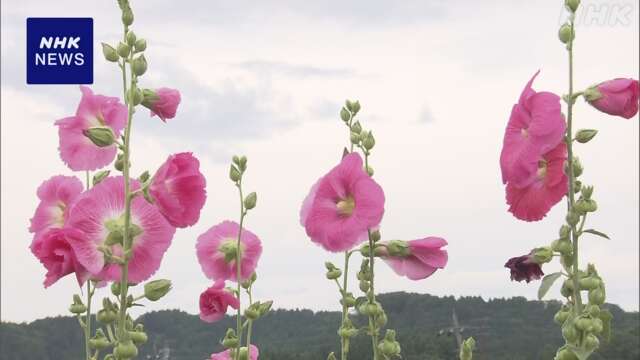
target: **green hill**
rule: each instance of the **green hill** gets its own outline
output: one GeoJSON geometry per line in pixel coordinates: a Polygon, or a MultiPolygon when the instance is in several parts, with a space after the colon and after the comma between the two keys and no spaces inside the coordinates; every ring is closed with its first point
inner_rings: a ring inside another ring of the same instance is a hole
{"type": "MultiPolygon", "coordinates": [[[[527,301],[523,298],[484,300],[479,297],[458,298],[402,293],[390,293],[379,296],[389,316],[389,327],[396,329],[403,348],[403,360],[456,360],[455,339],[445,330],[452,326],[452,313],[454,306],[465,336],[475,336],[478,346],[473,360],[550,360],[562,341],[559,328],[551,319],[561,304],[554,302],[527,301]],[[443,328],[444,334],[438,335],[443,328]]],[[[336,331],[340,316],[339,312],[313,312],[309,310],[275,310],[255,324],[253,338],[261,351],[260,360],[325,360],[328,352],[337,350],[338,342],[336,331]]],[[[214,324],[203,323],[197,316],[174,310],[147,313],[138,319],[144,324],[150,341],[141,348],[139,359],[155,359],[155,354],[168,350],[170,360],[206,360],[212,352],[220,350],[219,342],[227,327],[235,326],[231,317],[214,324]]],[[[69,317],[57,317],[37,320],[27,324],[1,323],[0,328],[0,360],[69,360],[82,359],[81,335],[76,319],[69,317]]],[[[611,343],[605,344],[591,360],[640,360],[640,318],[637,312],[626,312],[615,305],[606,305],[614,315],[614,330],[611,343]]],[[[363,335],[353,342],[350,360],[365,360],[369,358],[370,342],[363,335]]]]}

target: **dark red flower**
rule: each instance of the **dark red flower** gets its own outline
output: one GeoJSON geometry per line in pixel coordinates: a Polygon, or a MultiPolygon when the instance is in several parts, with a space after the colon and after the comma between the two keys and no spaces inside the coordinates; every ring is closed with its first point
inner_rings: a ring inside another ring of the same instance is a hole
{"type": "Polygon", "coordinates": [[[511,280],[520,282],[524,280],[528,283],[533,280],[537,280],[541,278],[544,274],[542,270],[540,265],[535,262],[531,254],[527,254],[527,255],[516,257],[509,259],[504,266],[510,269],[511,280]]]}

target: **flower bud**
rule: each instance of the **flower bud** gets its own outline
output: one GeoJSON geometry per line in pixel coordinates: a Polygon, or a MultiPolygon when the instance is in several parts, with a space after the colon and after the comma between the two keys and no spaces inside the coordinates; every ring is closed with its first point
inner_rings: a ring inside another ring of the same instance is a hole
{"type": "Polygon", "coordinates": [[[327,279],[332,280],[338,279],[342,275],[342,271],[339,269],[332,269],[334,270],[329,270],[326,274],[327,279]]]}
{"type": "Polygon", "coordinates": [[[133,23],[134,19],[134,17],[133,13],[130,8],[126,8],[128,9],[123,10],[122,16],[121,18],[122,22],[125,26],[129,26],[133,23]]]}
{"type": "Polygon", "coordinates": [[[581,191],[581,194],[584,199],[591,199],[592,194],[594,189],[593,186],[584,186],[581,191]]]}
{"type": "Polygon", "coordinates": [[[340,327],[337,333],[338,333],[339,337],[347,339],[357,335],[358,331],[358,329],[354,328],[351,326],[349,327],[344,326],[340,327]]]}
{"type": "Polygon", "coordinates": [[[371,232],[370,237],[373,242],[378,242],[381,238],[381,234],[379,230],[375,230],[371,232]]]}
{"type": "Polygon", "coordinates": [[[579,177],[583,172],[583,167],[579,159],[579,158],[575,157],[573,163],[573,169],[574,175],[575,177],[579,177]]]}
{"type": "Polygon", "coordinates": [[[255,309],[251,307],[248,307],[244,312],[245,317],[249,319],[250,320],[256,320],[259,316],[259,312],[255,309]]]}
{"type": "Polygon", "coordinates": [[[267,301],[259,304],[258,308],[259,316],[263,316],[267,314],[271,309],[273,304],[273,301],[269,300],[271,301],[267,301]]]}
{"type": "Polygon", "coordinates": [[[600,280],[594,277],[587,277],[579,280],[579,285],[582,290],[594,290],[600,287],[601,283],[600,280]]]}
{"type": "Polygon", "coordinates": [[[102,309],[100,310],[99,310],[96,316],[98,321],[104,324],[108,324],[114,322],[117,317],[117,315],[115,311],[102,309]]]}
{"type": "Polygon", "coordinates": [[[349,111],[344,107],[342,107],[340,111],[340,116],[342,120],[342,121],[347,122],[351,119],[351,115],[349,111]]]}
{"type": "Polygon", "coordinates": [[[98,171],[98,172],[94,174],[92,181],[93,186],[97,185],[99,183],[110,174],[110,170],[101,170],[103,171],[98,171]]]}
{"type": "Polygon", "coordinates": [[[592,323],[591,319],[584,317],[579,317],[575,322],[575,327],[579,330],[583,332],[587,331],[591,328],[592,324],[592,323]]]}
{"type": "Polygon", "coordinates": [[[595,137],[598,131],[594,129],[582,129],[577,132],[575,139],[580,143],[586,143],[588,142],[595,137]]]}
{"type": "Polygon", "coordinates": [[[118,154],[115,162],[114,163],[114,168],[119,171],[123,171],[124,165],[124,158],[123,154],[118,154]]]}
{"type": "Polygon", "coordinates": [[[102,46],[103,54],[106,60],[110,62],[114,62],[118,61],[119,57],[117,52],[115,48],[114,48],[108,44],[102,42],[102,46]]]}
{"type": "Polygon", "coordinates": [[[378,344],[378,350],[387,358],[392,358],[399,357],[401,351],[400,344],[396,341],[395,336],[395,331],[391,329],[388,329],[383,340],[378,344]]]}
{"type": "Polygon", "coordinates": [[[575,180],[574,183],[574,193],[579,193],[581,190],[582,186],[582,182],[579,180],[575,180]]]}
{"type": "Polygon", "coordinates": [[[347,293],[347,295],[343,297],[345,298],[340,299],[340,304],[349,308],[350,307],[354,307],[356,303],[356,300],[352,293],[347,293]]]}
{"type": "Polygon", "coordinates": [[[109,340],[106,337],[102,329],[97,329],[95,336],[89,340],[89,344],[92,349],[101,350],[107,348],[110,344],[109,340]]]}
{"type": "Polygon", "coordinates": [[[352,103],[352,108],[351,110],[354,115],[358,113],[361,107],[359,101],[356,101],[352,103]]]}
{"type": "Polygon", "coordinates": [[[127,33],[125,38],[126,42],[129,46],[133,46],[135,45],[136,37],[135,33],[133,31],[129,30],[127,33]]]}
{"type": "Polygon", "coordinates": [[[131,340],[127,340],[129,341],[120,342],[114,350],[114,355],[119,359],[130,359],[135,358],[138,354],[138,350],[131,340]]]}
{"type": "Polygon", "coordinates": [[[569,315],[569,312],[562,309],[561,308],[554,316],[554,320],[557,324],[561,325],[565,324],[564,323],[567,319],[569,315]]]}
{"type": "Polygon", "coordinates": [[[135,87],[132,87],[127,90],[127,97],[129,102],[134,105],[134,106],[139,104],[143,101],[144,97],[142,92],[139,88],[135,87]]]}
{"type": "Polygon", "coordinates": [[[79,295],[74,295],[73,298],[74,303],[70,305],[69,310],[72,313],[77,315],[86,312],[87,309],[80,298],[79,295]]]}
{"type": "Polygon", "coordinates": [[[230,167],[229,178],[234,182],[235,182],[239,181],[241,176],[239,171],[235,166],[231,165],[230,167]]]}
{"type": "Polygon", "coordinates": [[[566,279],[563,283],[563,284],[561,288],[561,292],[562,296],[567,297],[571,296],[573,293],[574,286],[573,281],[572,279],[566,279]]]}
{"type": "Polygon", "coordinates": [[[246,209],[250,210],[254,208],[255,208],[257,200],[257,196],[256,192],[251,192],[244,200],[244,205],[246,209]]]}
{"type": "Polygon", "coordinates": [[[573,40],[575,35],[571,25],[565,23],[561,26],[559,30],[558,35],[559,38],[562,43],[566,44],[572,41],[573,40]]]}
{"type": "Polygon", "coordinates": [[[587,306],[586,310],[589,315],[595,318],[599,316],[600,312],[600,308],[599,305],[592,304],[587,306]]]}
{"type": "Polygon", "coordinates": [[[234,329],[229,328],[226,333],[224,339],[222,340],[222,344],[225,348],[229,349],[230,348],[234,348],[238,346],[238,339],[237,337],[234,329]]]}
{"type": "Polygon", "coordinates": [[[351,130],[353,132],[359,134],[362,132],[362,127],[359,121],[357,121],[352,125],[351,130]]]}
{"type": "Polygon", "coordinates": [[[592,334],[588,334],[585,338],[583,342],[584,347],[589,351],[592,351],[598,348],[600,342],[596,336],[592,334]]]}
{"type": "Polygon", "coordinates": [[[603,331],[604,327],[603,321],[602,320],[598,318],[594,318],[593,320],[592,318],[592,327],[591,329],[594,334],[599,334],[603,331]]]}
{"type": "Polygon", "coordinates": [[[358,133],[352,132],[351,131],[350,138],[351,143],[356,144],[358,144],[360,141],[360,135],[358,133]]]}
{"type": "Polygon", "coordinates": [[[110,288],[111,289],[111,293],[115,296],[119,296],[121,291],[121,289],[120,282],[113,282],[110,288]]]}
{"type": "Polygon", "coordinates": [[[383,313],[376,317],[375,322],[376,320],[376,325],[378,328],[382,328],[387,324],[388,320],[387,314],[383,312],[383,313]]]}
{"type": "Polygon", "coordinates": [[[365,293],[369,290],[370,286],[368,281],[364,280],[360,280],[359,285],[360,290],[364,293],[365,293]]]}
{"type": "Polygon", "coordinates": [[[578,357],[570,350],[566,348],[561,348],[557,353],[554,360],[578,360],[578,357]]]}
{"type": "Polygon", "coordinates": [[[571,244],[568,240],[564,239],[558,239],[560,240],[556,240],[550,245],[553,250],[562,254],[571,254],[572,250],[572,248],[571,244]]]}
{"type": "Polygon", "coordinates": [[[328,270],[332,270],[336,269],[336,266],[331,262],[327,261],[326,263],[325,261],[325,268],[328,270]]]}
{"type": "Polygon", "coordinates": [[[570,211],[566,216],[566,222],[570,225],[574,226],[575,225],[579,222],[580,218],[580,216],[574,211],[570,211]]]}
{"type": "Polygon", "coordinates": [[[559,234],[560,238],[568,238],[570,234],[571,229],[570,227],[566,225],[562,225],[559,231],[559,234]]]}
{"type": "Polygon", "coordinates": [[[605,300],[605,296],[604,292],[601,287],[597,289],[589,291],[588,297],[589,299],[589,304],[597,305],[601,305],[603,304],[605,300]]]}
{"type": "Polygon", "coordinates": [[[135,41],[134,48],[136,52],[141,52],[145,50],[146,50],[147,44],[145,39],[138,39],[135,41]]]}
{"type": "Polygon", "coordinates": [[[571,321],[568,321],[563,325],[562,330],[562,334],[565,340],[569,343],[574,343],[579,338],[579,334],[574,325],[571,321]]]}
{"type": "Polygon", "coordinates": [[[135,343],[133,344],[140,345],[146,343],[148,339],[147,334],[141,331],[130,331],[129,333],[131,340],[135,343]]]}
{"type": "Polygon", "coordinates": [[[133,59],[132,67],[133,73],[137,76],[141,76],[146,72],[147,68],[147,63],[146,59],[143,54],[133,59]]]}
{"type": "Polygon", "coordinates": [[[115,136],[111,128],[104,126],[99,126],[97,127],[92,127],[83,131],[83,134],[91,140],[96,146],[101,147],[105,147],[113,145],[115,141],[115,136]]]}
{"type": "Polygon", "coordinates": [[[580,0],[565,0],[565,5],[567,9],[574,13],[576,12],[580,4],[580,0]]]}
{"type": "Polygon", "coordinates": [[[160,279],[149,282],[144,285],[144,294],[147,299],[151,301],[156,301],[165,296],[172,288],[172,284],[170,280],[164,279],[160,279]]]}
{"type": "Polygon", "coordinates": [[[538,247],[540,248],[535,248],[532,252],[533,261],[538,264],[541,265],[545,263],[547,263],[551,261],[553,257],[553,252],[551,248],[549,247],[538,247]]]}
{"type": "Polygon", "coordinates": [[[117,44],[117,53],[119,56],[123,58],[127,58],[129,56],[131,48],[130,46],[122,42],[119,42],[118,46],[117,44]]]}
{"type": "Polygon", "coordinates": [[[371,150],[375,145],[375,139],[372,133],[373,132],[368,132],[366,138],[364,138],[362,142],[363,146],[366,150],[371,150]]]}

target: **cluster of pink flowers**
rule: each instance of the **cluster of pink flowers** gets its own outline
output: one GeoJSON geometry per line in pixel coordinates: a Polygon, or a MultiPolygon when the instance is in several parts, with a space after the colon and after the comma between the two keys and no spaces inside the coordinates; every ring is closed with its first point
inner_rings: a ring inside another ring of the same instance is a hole
{"type": "MultiPolygon", "coordinates": [[[[37,194],[40,202],[31,221],[30,230],[34,235],[30,249],[47,270],[44,285],[48,287],[64,276],[74,273],[80,285],[90,279],[101,281],[120,281],[120,266],[111,259],[129,256],[129,280],[134,283],[145,281],[159,268],[163,256],[170,244],[177,227],[186,227],[196,223],[206,198],[206,181],[199,169],[199,162],[190,152],[170,156],[150,180],[148,197],[137,196],[132,199],[130,232],[133,236],[131,254],[124,254],[122,249],[125,203],[124,178],[120,176],[105,177],[89,189],[85,189],[78,178],[69,176],[55,176],[44,182],[38,189],[37,194]]],[[[127,122],[127,109],[117,98],[94,94],[89,88],[81,86],[82,97],[75,115],[57,121],[60,141],[60,156],[70,169],[75,171],[100,169],[114,161],[118,146],[116,142],[106,146],[97,146],[86,134],[92,128],[108,127],[117,139],[127,122]]],[[[179,93],[175,90],[170,90],[171,96],[164,96],[162,92],[158,92],[158,102],[162,101],[165,110],[175,115],[179,100],[179,93]]],[[[136,180],[131,180],[132,191],[141,190],[145,185],[136,180]]]]}
{"type": "MultiPolygon", "coordinates": [[[[345,155],[341,162],[315,183],[303,203],[300,213],[300,220],[311,240],[330,252],[348,251],[368,239],[368,231],[379,227],[384,213],[385,196],[381,187],[364,171],[362,157],[356,152],[345,155]]],[[[409,241],[406,253],[396,253],[384,252],[382,257],[398,275],[405,276],[413,280],[424,279],[445,266],[447,261],[447,252],[441,248],[448,244],[443,238],[427,238],[420,240],[409,241]]]]}

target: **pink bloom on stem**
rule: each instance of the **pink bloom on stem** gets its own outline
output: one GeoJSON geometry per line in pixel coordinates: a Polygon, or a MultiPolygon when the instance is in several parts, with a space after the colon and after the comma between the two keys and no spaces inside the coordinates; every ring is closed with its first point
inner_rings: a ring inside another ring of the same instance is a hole
{"type": "Polygon", "coordinates": [[[516,218],[527,221],[537,221],[543,218],[553,206],[557,203],[567,194],[568,188],[568,178],[564,171],[565,163],[567,159],[567,149],[566,145],[563,141],[553,149],[539,158],[538,162],[538,167],[535,180],[527,186],[520,188],[511,183],[506,186],[506,197],[508,205],[510,206],[509,211],[513,213],[516,218]]]}
{"type": "MultiPolygon", "coordinates": [[[[70,211],[67,226],[73,228],[81,230],[90,241],[86,242],[80,239],[70,238],[80,262],[95,274],[95,269],[99,270],[98,279],[109,281],[120,281],[120,266],[113,263],[106,263],[102,252],[97,249],[101,246],[109,248],[114,256],[124,257],[121,243],[124,226],[124,177],[110,177],[105,179],[97,185],[80,196],[70,211]]],[[[149,278],[159,268],[163,255],[171,244],[171,240],[175,232],[175,228],[168,223],[155,206],[151,205],[141,196],[136,196],[131,202],[131,220],[130,233],[132,237],[132,255],[128,265],[129,282],[138,283],[149,278]]],[[[132,192],[141,186],[138,181],[131,180],[132,192]]]]}
{"type": "Polygon", "coordinates": [[[86,280],[90,277],[89,271],[79,262],[75,252],[69,241],[70,235],[82,240],[84,236],[79,230],[70,228],[66,229],[55,228],[51,228],[38,234],[30,246],[32,252],[39,260],[43,264],[47,271],[44,282],[45,288],[50,286],[68,274],[75,273],[79,285],[82,286],[86,280]]]}
{"type": "Polygon", "coordinates": [[[81,181],[75,177],[58,175],[52,177],[41,184],[37,191],[37,195],[40,200],[40,202],[31,221],[29,231],[36,234],[50,228],[63,228],[68,212],[70,206],[73,202],[83,191],[83,186],[81,181]]]}
{"type": "MultiPolygon", "coordinates": [[[[205,275],[209,278],[215,280],[228,280],[237,281],[237,270],[236,266],[237,242],[240,227],[236,222],[230,221],[225,221],[214,226],[198,237],[196,247],[198,260],[205,275]]],[[[240,255],[241,281],[249,279],[255,271],[259,259],[262,252],[262,246],[258,237],[248,230],[243,228],[241,234],[240,255]]]]}
{"type": "Polygon", "coordinates": [[[544,273],[541,268],[540,264],[536,263],[531,253],[526,255],[512,258],[503,266],[510,269],[511,280],[520,282],[524,280],[528,283],[533,280],[537,280],[544,276],[544,273]]]}
{"type": "Polygon", "coordinates": [[[117,144],[104,147],[98,147],[83,133],[90,128],[102,126],[110,127],[116,138],[120,136],[121,130],[125,127],[127,119],[127,108],[115,97],[109,97],[101,95],[95,95],[87,86],[81,86],[82,97],[77,109],[76,115],[58,120],[54,123],[59,127],[59,147],[61,158],[69,168],[75,171],[94,170],[105,166],[112,162],[117,152],[117,144]]]}
{"type": "Polygon", "coordinates": [[[430,276],[438,269],[442,269],[446,266],[448,259],[447,251],[440,248],[447,245],[446,240],[436,237],[427,237],[427,238],[405,242],[396,240],[387,243],[387,254],[382,256],[383,260],[399,275],[404,276],[412,280],[419,280],[424,279],[430,276]]]}
{"type": "Polygon", "coordinates": [[[145,90],[145,98],[143,101],[143,105],[151,110],[151,116],[157,115],[164,123],[168,119],[174,118],[176,114],[178,106],[181,101],[181,96],[179,90],[162,87],[156,90],[145,90]]]}
{"type": "Polygon", "coordinates": [[[620,116],[629,119],[635,116],[638,112],[638,106],[640,89],[638,80],[626,78],[618,78],[612,80],[606,81],[596,86],[585,91],[585,98],[587,98],[592,106],[605,113],[616,116],[620,116]]]}
{"type": "MultiPolygon", "coordinates": [[[[210,360],[233,360],[233,358],[231,354],[231,349],[228,349],[222,352],[211,354],[211,356],[210,360]]],[[[252,360],[258,360],[259,353],[259,349],[255,346],[252,344],[250,347],[249,359],[252,360]]],[[[242,347],[244,348],[241,348],[241,352],[246,351],[246,347],[242,347]]]]}
{"type": "Polygon", "coordinates": [[[223,318],[226,313],[229,306],[230,306],[234,309],[238,309],[239,305],[239,301],[232,292],[224,288],[225,284],[225,280],[219,280],[201,294],[199,299],[200,313],[200,318],[206,322],[215,322],[223,318]]]}
{"type": "Polygon", "coordinates": [[[554,148],[563,138],[566,128],[564,118],[561,112],[560,97],[550,92],[536,92],[531,87],[534,80],[540,71],[538,71],[526,85],[517,104],[514,105],[505,133],[500,161],[501,166],[503,183],[510,183],[519,187],[525,187],[535,180],[539,156],[554,148]]]}
{"type": "Polygon", "coordinates": [[[362,160],[358,153],[350,153],[343,158],[340,164],[335,167],[327,174],[318,180],[304,200],[300,213],[301,222],[311,240],[329,251],[336,252],[342,252],[350,249],[367,238],[368,229],[377,228],[383,216],[385,199],[383,189],[364,171],[362,160]]]}
{"type": "Polygon", "coordinates": [[[150,194],[159,210],[172,225],[181,228],[193,225],[197,222],[206,199],[206,179],[199,170],[199,161],[190,153],[180,153],[170,156],[162,166],[157,171],[149,188],[150,194]]]}

